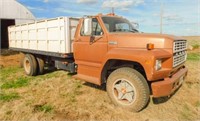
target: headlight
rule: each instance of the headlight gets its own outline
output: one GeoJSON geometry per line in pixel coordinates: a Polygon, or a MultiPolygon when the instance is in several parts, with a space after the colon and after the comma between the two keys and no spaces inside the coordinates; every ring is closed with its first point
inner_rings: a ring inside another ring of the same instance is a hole
{"type": "Polygon", "coordinates": [[[160,70],[162,67],[162,60],[156,60],[155,66],[155,70],[160,70]]]}

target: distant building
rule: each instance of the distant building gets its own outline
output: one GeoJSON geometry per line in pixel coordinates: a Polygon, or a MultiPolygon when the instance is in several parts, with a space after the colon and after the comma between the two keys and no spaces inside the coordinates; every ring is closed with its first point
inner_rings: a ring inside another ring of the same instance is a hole
{"type": "Polygon", "coordinates": [[[15,0],[0,0],[0,42],[1,48],[8,48],[8,32],[7,27],[11,25],[19,24],[34,21],[35,19],[35,18],[31,12],[24,6],[15,0]]]}

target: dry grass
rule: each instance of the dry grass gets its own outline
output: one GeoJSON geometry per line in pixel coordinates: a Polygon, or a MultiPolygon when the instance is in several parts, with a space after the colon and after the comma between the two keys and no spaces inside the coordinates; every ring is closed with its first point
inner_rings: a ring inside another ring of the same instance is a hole
{"type": "Polygon", "coordinates": [[[184,39],[188,40],[188,44],[191,45],[195,45],[196,44],[200,45],[200,36],[183,36],[184,39]]]}
{"type": "MultiPolygon", "coordinates": [[[[196,51],[195,52],[200,52],[200,36],[184,36],[183,38],[187,40],[188,43],[188,48],[191,48],[191,47],[193,48],[193,51],[192,52],[196,51]]],[[[189,50],[190,50],[190,49],[189,50]]],[[[190,51],[189,51],[190,52],[190,51]]]]}
{"type": "MultiPolygon", "coordinates": [[[[1,92],[7,94],[12,93],[16,93],[18,97],[8,101],[4,101],[0,100],[0,120],[136,120],[134,119],[141,120],[176,120],[174,121],[183,120],[200,120],[200,102],[199,95],[200,90],[199,77],[200,69],[198,68],[199,64],[199,61],[188,61],[186,64],[189,69],[188,77],[183,85],[175,95],[165,103],[157,104],[153,104],[152,99],[147,107],[142,112],[136,113],[129,112],[125,110],[115,107],[109,99],[106,93],[103,89],[103,87],[99,87],[79,80],[74,79],[67,75],[67,72],[63,71],[58,71],[35,77],[26,77],[22,69],[18,67],[15,67],[15,71],[9,75],[7,73],[6,81],[1,80],[0,85],[6,84],[9,80],[15,80],[16,76],[11,75],[19,75],[18,77],[24,78],[28,79],[28,85],[22,86],[16,88],[2,89],[1,92]]],[[[1,75],[5,75],[6,71],[13,67],[8,67],[0,71],[1,75]]]]}
{"type": "MultiPolygon", "coordinates": [[[[150,100],[148,107],[142,111],[138,113],[133,113],[114,106],[107,95],[106,91],[104,91],[104,87],[99,87],[89,83],[79,80],[74,79],[64,71],[57,71],[34,77],[26,77],[22,69],[18,67],[19,62],[20,61],[16,62],[21,55],[13,55],[9,56],[1,56],[0,63],[4,64],[4,68],[0,70],[0,86],[7,84],[13,81],[16,83],[19,79],[27,79],[25,81],[21,80],[19,84],[23,86],[9,86],[9,88],[1,88],[0,93],[0,120],[69,120],[79,120],[83,121],[94,120],[126,120],[153,121],[161,120],[178,121],[195,121],[200,120],[200,60],[188,60],[185,65],[190,69],[187,77],[181,88],[166,102],[158,104],[154,104],[152,100],[150,100]],[[4,97],[3,99],[2,94],[4,97]]],[[[197,50],[193,53],[199,53],[197,50]]]]}

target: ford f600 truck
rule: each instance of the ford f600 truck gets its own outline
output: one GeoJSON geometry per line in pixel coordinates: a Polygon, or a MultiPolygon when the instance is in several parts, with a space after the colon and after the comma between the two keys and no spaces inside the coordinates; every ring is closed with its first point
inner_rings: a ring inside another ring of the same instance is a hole
{"type": "Polygon", "coordinates": [[[52,63],[57,68],[66,70],[75,75],[73,77],[99,85],[106,83],[106,89],[109,96],[113,103],[123,108],[137,112],[142,110],[146,106],[151,95],[155,98],[169,96],[178,88],[179,88],[187,74],[187,69],[184,65],[187,56],[186,51],[187,41],[181,38],[175,36],[160,34],[153,34],[139,33],[127,19],[118,16],[114,14],[109,14],[105,15],[99,14],[95,16],[85,16],[81,18],[60,17],[52,19],[42,20],[31,23],[13,26],[9,26],[9,43],[10,49],[24,53],[23,66],[26,74],[32,76],[43,73],[45,63],[52,63]]]}

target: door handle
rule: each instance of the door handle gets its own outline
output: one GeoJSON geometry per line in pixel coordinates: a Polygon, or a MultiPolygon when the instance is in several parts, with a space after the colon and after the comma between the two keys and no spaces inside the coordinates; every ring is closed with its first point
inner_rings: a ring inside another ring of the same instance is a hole
{"type": "Polygon", "coordinates": [[[74,41],[81,41],[81,39],[77,39],[74,41]]]}

